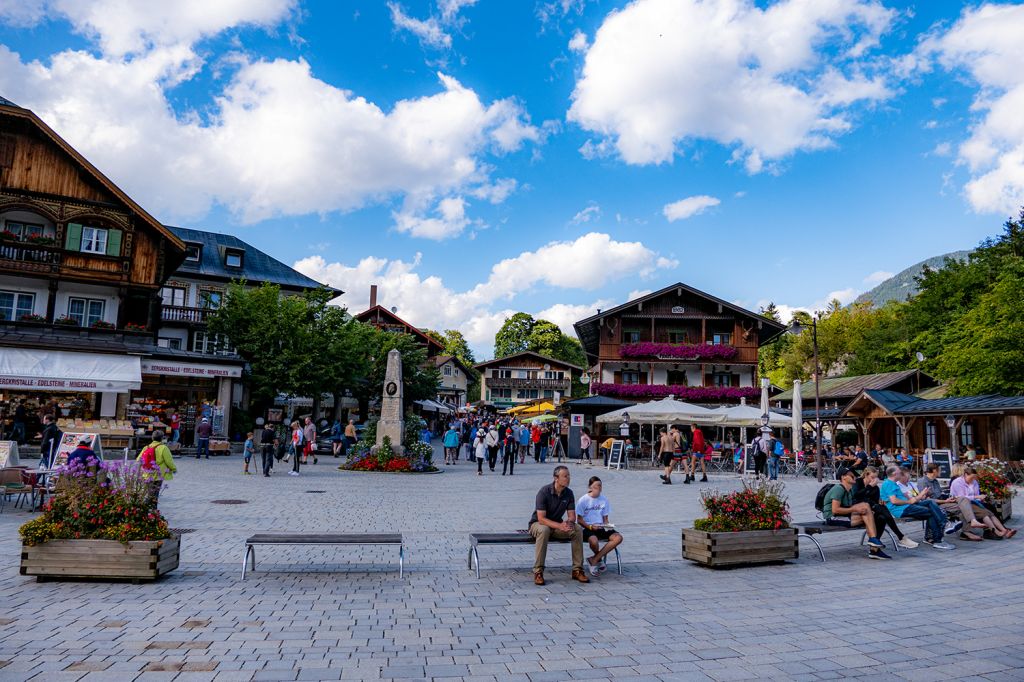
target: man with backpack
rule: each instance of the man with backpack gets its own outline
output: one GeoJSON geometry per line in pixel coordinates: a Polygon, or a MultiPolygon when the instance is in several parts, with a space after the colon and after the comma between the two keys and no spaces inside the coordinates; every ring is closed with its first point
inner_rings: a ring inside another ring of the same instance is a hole
{"type": "Polygon", "coordinates": [[[767,472],[767,461],[769,456],[773,451],[773,439],[772,432],[770,428],[765,427],[753,441],[753,451],[755,467],[755,476],[764,476],[767,472]]]}
{"type": "Polygon", "coordinates": [[[137,459],[144,476],[149,479],[150,490],[153,507],[157,507],[159,494],[164,482],[172,480],[177,470],[170,450],[165,443],[165,433],[161,430],[155,430],[152,435],[152,442],[141,451],[137,459]]]}
{"type": "Polygon", "coordinates": [[[884,545],[878,537],[879,524],[868,503],[864,502],[858,503],[854,501],[853,489],[856,477],[853,471],[848,470],[842,474],[838,484],[824,486],[820,489],[815,501],[816,508],[821,511],[826,524],[834,526],[851,527],[864,526],[868,534],[869,558],[878,560],[891,559],[883,550],[884,545]]]}

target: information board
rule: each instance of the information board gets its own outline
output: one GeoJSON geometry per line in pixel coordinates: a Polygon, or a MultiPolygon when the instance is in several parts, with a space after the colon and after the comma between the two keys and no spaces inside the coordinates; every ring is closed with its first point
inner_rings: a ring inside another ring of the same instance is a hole
{"type": "Polygon", "coordinates": [[[82,439],[88,437],[90,446],[96,454],[97,459],[103,460],[102,445],[100,435],[95,433],[79,433],[65,432],[62,436],[58,447],[54,455],[53,461],[50,468],[56,468],[67,464],[68,456],[71,451],[75,450],[82,439]]]}
{"type": "Polygon", "coordinates": [[[15,467],[20,465],[18,449],[18,445],[16,441],[0,441],[0,468],[11,467],[15,467]]]}
{"type": "Polygon", "coordinates": [[[947,449],[926,449],[925,454],[925,463],[936,463],[939,467],[939,478],[947,480],[951,478],[951,472],[953,461],[953,456],[951,451],[947,449]]]}
{"type": "Polygon", "coordinates": [[[620,440],[617,440],[612,443],[608,458],[607,469],[621,469],[622,467],[624,456],[624,442],[620,440]]]}

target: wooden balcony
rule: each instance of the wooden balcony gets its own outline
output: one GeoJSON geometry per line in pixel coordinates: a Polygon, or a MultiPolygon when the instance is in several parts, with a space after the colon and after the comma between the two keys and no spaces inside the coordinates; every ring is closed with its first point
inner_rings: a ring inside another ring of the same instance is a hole
{"type": "Polygon", "coordinates": [[[568,378],[560,380],[556,379],[535,379],[513,378],[495,378],[487,377],[486,382],[488,388],[538,389],[559,390],[571,390],[571,382],[568,378]]]}
{"type": "Polygon", "coordinates": [[[64,250],[61,246],[40,245],[0,240],[0,272],[32,273],[53,275],[60,279],[93,280],[105,281],[113,283],[126,281],[128,277],[128,258],[64,250]]]}
{"type": "Polygon", "coordinates": [[[61,262],[62,251],[59,247],[36,245],[20,242],[0,241],[0,268],[7,270],[14,270],[22,272],[49,273],[58,273],[61,262]]]}
{"type": "Polygon", "coordinates": [[[162,305],[161,319],[166,322],[180,322],[194,324],[206,324],[209,314],[213,311],[209,310],[211,309],[162,305]]]}

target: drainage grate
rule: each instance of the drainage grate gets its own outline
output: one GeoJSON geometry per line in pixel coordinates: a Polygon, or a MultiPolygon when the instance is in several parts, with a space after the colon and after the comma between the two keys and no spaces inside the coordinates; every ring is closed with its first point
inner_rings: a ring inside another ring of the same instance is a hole
{"type": "Polygon", "coordinates": [[[326,492],[327,491],[321,490],[307,490],[306,493],[311,494],[322,494],[326,492]]]}
{"type": "Polygon", "coordinates": [[[195,529],[187,528],[177,529],[179,528],[174,528],[170,529],[171,534],[181,535],[195,532],[195,529]]]}
{"type": "Polygon", "coordinates": [[[222,499],[220,500],[215,500],[211,501],[211,504],[234,505],[246,504],[249,502],[246,500],[230,499],[222,499]]]}

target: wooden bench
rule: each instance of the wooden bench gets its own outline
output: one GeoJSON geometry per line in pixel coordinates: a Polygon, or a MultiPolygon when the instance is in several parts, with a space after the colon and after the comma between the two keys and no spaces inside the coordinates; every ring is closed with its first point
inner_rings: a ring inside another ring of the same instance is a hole
{"type": "Polygon", "coordinates": [[[247,566],[251,561],[250,570],[255,572],[255,545],[397,545],[399,549],[399,574],[402,579],[404,572],[404,549],[403,538],[401,534],[305,534],[283,533],[255,534],[245,541],[245,555],[243,559],[242,577],[244,581],[247,566]]]}
{"type": "MultiPolygon", "coordinates": [[[[825,563],[825,556],[822,547],[813,536],[827,533],[857,530],[862,532],[860,543],[862,546],[866,539],[866,535],[867,531],[863,525],[857,526],[842,526],[830,525],[820,519],[812,522],[796,523],[792,525],[798,530],[798,538],[806,538],[813,542],[818,550],[820,555],[821,561],[825,563]]],[[[899,545],[894,535],[887,526],[885,531],[893,544],[895,551],[899,552],[899,545]]]]}
{"type": "MultiPolygon", "coordinates": [[[[469,537],[470,541],[468,560],[468,569],[473,571],[475,563],[476,578],[480,578],[480,564],[478,552],[478,545],[535,545],[535,538],[528,531],[521,530],[517,531],[501,533],[487,532],[470,533],[469,537]]],[[[621,560],[617,546],[614,550],[618,574],[622,575],[621,560]]],[[[569,544],[570,540],[561,540],[553,537],[549,539],[549,543],[569,544]]]]}

